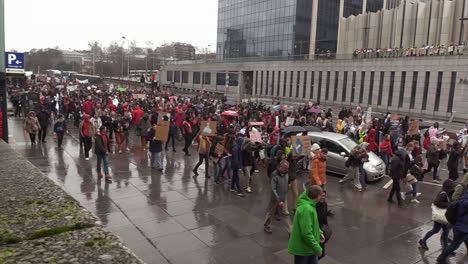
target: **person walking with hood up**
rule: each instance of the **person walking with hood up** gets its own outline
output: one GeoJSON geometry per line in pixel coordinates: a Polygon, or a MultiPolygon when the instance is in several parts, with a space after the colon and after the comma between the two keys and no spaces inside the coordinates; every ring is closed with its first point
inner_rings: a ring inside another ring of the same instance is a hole
{"type": "Polygon", "coordinates": [[[25,133],[29,134],[30,140],[31,140],[31,144],[34,145],[36,144],[36,135],[41,128],[41,127],[34,111],[30,111],[24,122],[24,129],[25,133]]]}
{"type": "Polygon", "coordinates": [[[237,195],[241,197],[244,197],[245,195],[242,191],[240,183],[239,174],[240,170],[242,170],[242,166],[241,147],[243,142],[243,138],[239,136],[236,140],[235,144],[233,144],[231,151],[232,156],[231,157],[231,165],[233,174],[232,178],[231,187],[231,191],[237,191],[237,195]]]}
{"type": "Polygon", "coordinates": [[[369,132],[365,138],[365,142],[369,143],[369,145],[367,148],[367,150],[375,152],[378,150],[378,145],[376,139],[376,131],[373,127],[369,132]]]}
{"type": "Polygon", "coordinates": [[[88,114],[84,114],[84,118],[80,123],[79,130],[80,136],[83,140],[84,148],[85,160],[89,160],[89,151],[91,150],[92,146],[92,140],[91,136],[95,134],[94,130],[95,130],[93,125],[90,120],[91,118],[92,117],[88,114]]]}
{"type": "Polygon", "coordinates": [[[324,148],[322,148],[318,154],[314,156],[312,164],[311,172],[311,176],[310,180],[312,185],[316,185],[321,186],[322,190],[326,191],[327,178],[326,175],[326,162],[328,154],[328,149],[324,148]]]}

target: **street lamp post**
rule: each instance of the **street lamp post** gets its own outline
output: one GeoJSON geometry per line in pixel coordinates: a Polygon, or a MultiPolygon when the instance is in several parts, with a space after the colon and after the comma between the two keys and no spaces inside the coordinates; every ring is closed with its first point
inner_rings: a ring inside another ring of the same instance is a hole
{"type": "Polygon", "coordinates": [[[127,41],[128,51],[127,69],[127,77],[130,78],[129,72],[130,72],[130,46],[129,40],[124,36],[122,36],[122,40],[123,39],[127,41]]]}
{"type": "Polygon", "coordinates": [[[0,98],[2,118],[3,132],[3,140],[8,143],[8,120],[7,99],[6,79],[5,64],[5,35],[4,4],[4,0],[0,0],[0,98]]]}

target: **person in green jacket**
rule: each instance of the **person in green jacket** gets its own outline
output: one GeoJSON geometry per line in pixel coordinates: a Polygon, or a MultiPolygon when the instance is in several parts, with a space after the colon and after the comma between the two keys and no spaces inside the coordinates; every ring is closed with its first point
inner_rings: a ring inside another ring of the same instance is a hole
{"type": "Polygon", "coordinates": [[[324,193],[320,186],[312,185],[299,196],[297,210],[295,214],[293,225],[288,247],[288,252],[294,256],[295,260],[295,264],[318,264],[318,257],[322,255],[322,248],[319,244],[325,241],[322,230],[320,228],[316,208],[316,204],[324,198],[324,193]]]}

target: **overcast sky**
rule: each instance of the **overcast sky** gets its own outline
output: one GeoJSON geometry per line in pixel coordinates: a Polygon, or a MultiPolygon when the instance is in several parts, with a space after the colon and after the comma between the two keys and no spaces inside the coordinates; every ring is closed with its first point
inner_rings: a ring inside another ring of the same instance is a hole
{"type": "Polygon", "coordinates": [[[33,48],[46,48],[58,46],[63,49],[87,49],[89,42],[97,41],[106,45],[113,41],[122,42],[122,35],[131,40],[136,40],[139,47],[147,47],[147,41],[153,42],[153,47],[164,42],[186,42],[203,48],[211,45],[211,50],[215,51],[216,43],[217,11],[218,0],[199,0],[195,1],[187,0],[5,0],[6,50],[14,49],[20,52],[28,51],[33,48]]]}

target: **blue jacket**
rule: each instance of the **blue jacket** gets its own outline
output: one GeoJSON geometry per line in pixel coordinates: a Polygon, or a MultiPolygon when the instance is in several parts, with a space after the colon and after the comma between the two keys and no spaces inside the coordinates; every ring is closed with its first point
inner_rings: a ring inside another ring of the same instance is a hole
{"type": "Polygon", "coordinates": [[[236,144],[233,145],[231,153],[232,154],[231,161],[231,166],[233,170],[236,169],[240,169],[243,167],[242,160],[241,151],[241,147],[243,142],[243,138],[242,137],[238,137],[236,141],[236,144]]]}
{"type": "Polygon", "coordinates": [[[464,195],[462,197],[459,202],[457,221],[455,225],[454,224],[454,229],[464,233],[468,233],[468,191],[465,191],[464,195]]]}

